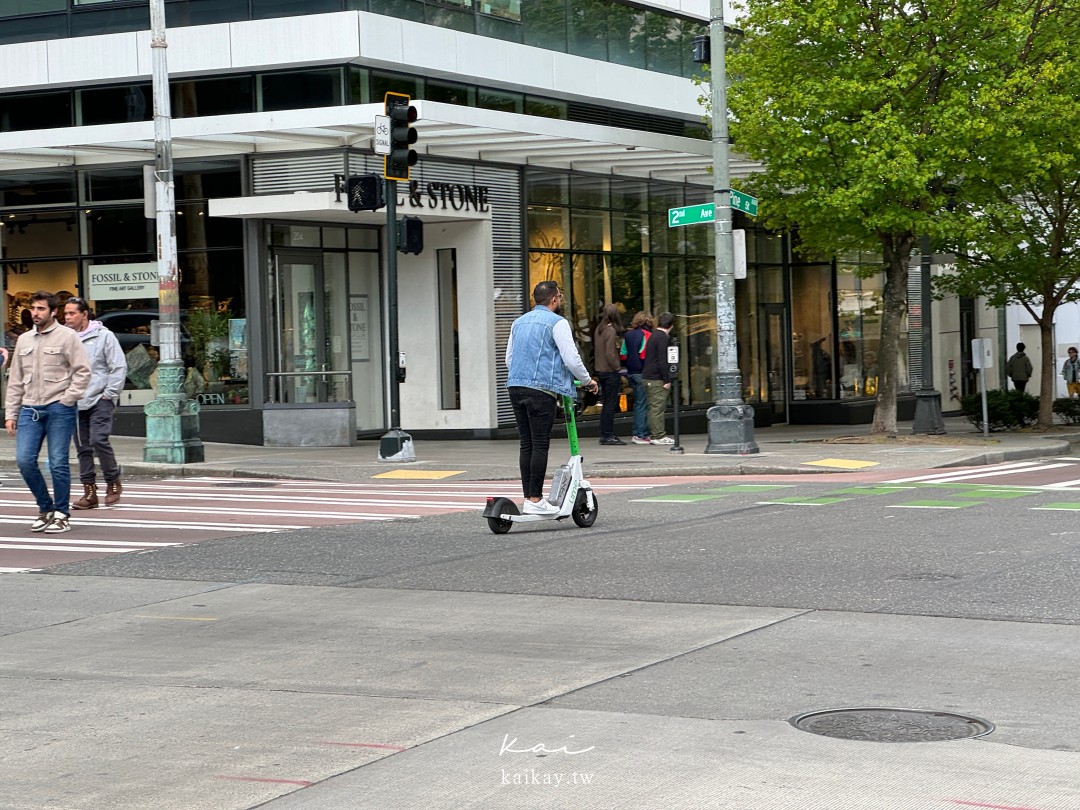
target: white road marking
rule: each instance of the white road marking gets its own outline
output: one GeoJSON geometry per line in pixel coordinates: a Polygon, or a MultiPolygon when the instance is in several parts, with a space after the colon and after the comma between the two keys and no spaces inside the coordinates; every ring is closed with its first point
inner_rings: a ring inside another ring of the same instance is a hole
{"type": "Polygon", "coordinates": [[[1002,466],[996,466],[992,471],[986,472],[967,471],[960,473],[940,473],[933,475],[893,480],[885,483],[903,483],[917,481],[932,483],[946,483],[973,479],[1040,471],[1065,467],[1074,466],[1070,463],[1056,463],[1039,465],[1036,461],[1013,465],[1009,465],[1009,469],[1002,466]],[[1033,464],[1038,466],[1027,466],[1033,464]]]}

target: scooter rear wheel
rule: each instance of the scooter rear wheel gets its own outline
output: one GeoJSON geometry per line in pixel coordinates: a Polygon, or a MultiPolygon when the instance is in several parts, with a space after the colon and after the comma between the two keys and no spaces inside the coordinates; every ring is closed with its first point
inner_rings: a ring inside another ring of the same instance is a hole
{"type": "Polygon", "coordinates": [[[589,509],[587,493],[583,490],[579,490],[576,498],[574,507],[571,514],[575,524],[579,527],[586,528],[591,527],[595,522],[598,512],[598,503],[594,493],[592,510],[589,509]]]}
{"type": "Polygon", "coordinates": [[[488,498],[488,504],[484,511],[484,515],[491,531],[496,534],[506,534],[513,525],[512,521],[500,516],[505,515],[518,515],[519,511],[516,504],[507,497],[488,498]]]}
{"type": "Polygon", "coordinates": [[[487,518],[487,522],[490,530],[496,534],[504,534],[508,532],[512,526],[512,521],[496,518],[487,518]]]}

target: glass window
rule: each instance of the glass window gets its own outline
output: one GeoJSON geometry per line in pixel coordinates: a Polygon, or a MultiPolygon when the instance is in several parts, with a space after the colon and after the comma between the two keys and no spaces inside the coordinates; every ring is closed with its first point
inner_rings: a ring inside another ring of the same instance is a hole
{"type": "Polygon", "coordinates": [[[534,97],[526,96],[524,110],[525,114],[538,116],[562,120],[566,120],[568,116],[568,107],[567,103],[558,101],[534,97]]]}
{"type": "Polygon", "coordinates": [[[242,196],[241,172],[237,161],[226,159],[216,161],[184,162],[177,165],[174,171],[175,183],[175,195],[178,200],[242,196]]]}
{"type": "Polygon", "coordinates": [[[154,241],[154,220],[145,218],[143,206],[136,207],[92,208],[83,212],[88,252],[97,255],[108,255],[151,254],[154,241]]]}
{"type": "Polygon", "coordinates": [[[0,174],[0,208],[6,208],[26,206],[54,205],[60,203],[72,203],[76,202],[75,187],[75,173],[70,171],[46,171],[24,173],[0,174]]]}
{"type": "Polygon", "coordinates": [[[370,100],[374,103],[383,103],[386,92],[392,92],[405,94],[411,97],[420,97],[420,81],[412,77],[408,77],[397,74],[378,73],[373,71],[370,77],[371,82],[370,89],[370,100]]]}
{"type": "Polygon", "coordinates": [[[524,109],[524,94],[505,92],[490,89],[480,88],[478,92],[476,106],[485,109],[496,110],[517,113],[522,113],[524,109]]]}
{"type": "Polygon", "coordinates": [[[76,91],[77,107],[77,125],[83,125],[134,122],[151,120],[153,115],[152,88],[150,84],[136,84],[138,85],[116,86],[76,91]]]}
{"type": "Polygon", "coordinates": [[[612,230],[611,249],[615,251],[630,252],[641,252],[643,248],[643,235],[648,235],[648,216],[637,213],[612,212],[612,230]]]}
{"type": "Polygon", "coordinates": [[[606,211],[583,209],[572,209],[571,214],[571,229],[572,247],[577,250],[602,251],[610,249],[610,214],[606,211]]]}
{"type": "Polygon", "coordinates": [[[604,177],[580,175],[571,177],[571,204],[575,206],[600,207],[608,207],[610,203],[610,189],[608,179],[604,177]]]}
{"type": "Polygon", "coordinates": [[[264,19],[303,14],[311,14],[337,11],[341,10],[341,0],[252,0],[251,4],[252,12],[252,19],[264,19]]]}
{"type": "Polygon", "coordinates": [[[309,226],[274,224],[270,226],[271,232],[271,245],[286,247],[320,247],[320,229],[316,226],[309,226]]]}
{"type": "Polygon", "coordinates": [[[197,249],[212,247],[241,246],[243,242],[243,225],[240,219],[208,216],[206,201],[179,202],[176,207],[176,236],[178,250],[197,249]]]}
{"type": "Polygon", "coordinates": [[[612,209],[620,209],[630,211],[643,211],[648,209],[648,184],[644,181],[613,179],[610,182],[611,205],[612,209]]]}
{"type": "Polygon", "coordinates": [[[528,309],[532,309],[533,305],[531,294],[536,285],[543,281],[554,280],[565,289],[568,277],[569,259],[569,254],[560,252],[540,251],[529,251],[529,282],[525,291],[526,299],[524,306],[528,309]]]}
{"type": "Polygon", "coordinates": [[[54,93],[0,97],[0,131],[11,131],[66,127],[73,126],[72,97],[69,91],[54,93]]]}
{"type": "Polygon", "coordinates": [[[568,16],[568,52],[583,57],[602,60],[607,60],[607,11],[611,4],[605,0],[575,0],[570,4],[568,16]]]}
{"type": "Polygon", "coordinates": [[[522,7],[524,44],[551,50],[565,52],[567,48],[567,0],[531,0],[522,7]]]}
{"type": "Polygon", "coordinates": [[[370,79],[370,74],[367,69],[354,66],[349,66],[347,77],[349,98],[349,104],[356,104],[369,103],[371,100],[369,89],[370,79]]]}
{"type": "Polygon", "coordinates": [[[6,231],[3,238],[5,260],[78,254],[78,235],[75,212],[70,210],[65,212],[43,212],[31,214],[6,214],[1,221],[6,231]]]}
{"type": "Polygon", "coordinates": [[[628,6],[615,3],[608,6],[608,58],[611,62],[638,68],[646,68],[646,48],[645,11],[628,6]]]}
{"type": "Polygon", "coordinates": [[[822,303],[831,300],[833,268],[829,265],[795,266],[791,271],[791,283],[793,400],[824,399],[835,399],[835,337],[833,333],[833,314],[822,303]]]}
{"type": "Polygon", "coordinates": [[[475,106],[476,91],[474,87],[461,84],[429,80],[425,83],[424,92],[424,99],[436,102],[466,106],[475,106]]]}
{"type": "Polygon", "coordinates": [[[6,19],[0,27],[0,44],[26,42],[66,37],[68,33],[68,14],[57,14],[56,15],[35,17],[6,19]]]}
{"type": "Polygon", "coordinates": [[[569,203],[569,176],[560,174],[548,174],[540,172],[529,172],[526,176],[525,186],[527,202],[541,204],[564,205],[569,203]]]}
{"type": "Polygon", "coordinates": [[[379,231],[374,228],[350,228],[348,231],[348,247],[351,249],[377,250],[379,247],[379,231]]]}
{"type": "Polygon", "coordinates": [[[325,248],[346,248],[346,233],[344,228],[322,228],[322,243],[325,248]]]}
{"type": "Polygon", "coordinates": [[[142,200],[144,196],[143,179],[143,171],[141,167],[126,167],[122,168],[93,170],[83,173],[84,193],[82,200],[89,203],[95,203],[124,200],[142,200]]]}
{"type": "Polygon", "coordinates": [[[478,0],[478,9],[482,14],[491,15],[518,22],[522,20],[521,13],[521,0],[478,0]]]}
{"type": "Polygon", "coordinates": [[[476,34],[505,41],[521,43],[523,38],[523,27],[520,23],[504,18],[479,15],[476,20],[476,34]]]}
{"type": "Polygon", "coordinates": [[[666,214],[669,208],[684,206],[684,190],[680,186],[650,183],[649,194],[650,210],[666,214]]]}
{"type": "Polygon", "coordinates": [[[528,225],[528,247],[549,250],[567,249],[569,245],[569,209],[541,206],[529,206],[527,215],[528,225]]]}
{"type": "Polygon", "coordinates": [[[67,7],[67,0],[0,0],[0,17],[22,15],[55,11],[65,11],[67,7]]]}
{"type": "Polygon", "coordinates": [[[252,76],[237,76],[233,77],[192,81],[178,81],[170,83],[171,103],[171,111],[174,118],[193,117],[203,115],[219,115],[255,112],[254,80],[252,76]]]}
{"type": "Polygon", "coordinates": [[[166,19],[168,27],[194,26],[245,20],[250,19],[248,0],[184,0],[180,2],[169,2],[166,8],[166,19]]]}
{"type": "Polygon", "coordinates": [[[457,266],[456,249],[437,249],[438,327],[439,387],[440,401],[439,408],[443,410],[458,410],[461,406],[461,381],[460,376],[457,266]]]}
{"type": "Polygon", "coordinates": [[[650,245],[652,253],[659,253],[678,254],[683,252],[683,238],[680,232],[686,228],[672,228],[668,226],[668,216],[665,209],[664,213],[651,213],[649,219],[649,227],[650,245]]]}
{"type": "Polygon", "coordinates": [[[424,16],[425,8],[424,3],[419,0],[369,0],[370,11],[374,13],[417,22],[424,22],[424,16]]]}
{"type": "Polygon", "coordinates": [[[260,110],[267,111],[288,109],[339,106],[342,102],[342,82],[343,76],[341,68],[333,68],[304,71],[263,74],[258,77],[260,86],[260,110]]]}
{"type": "Polygon", "coordinates": [[[677,75],[681,75],[683,37],[680,20],[648,10],[645,14],[645,25],[647,48],[646,54],[647,68],[653,71],[677,75]]]}
{"type": "Polygon", "coordinates": [[[470,33],[475,33],[475,14],[468,8],[454,8],[453,5],[470,5],[466,3],[455,3],[450,0],[443,0],[447,5],[432,2],[427,4],[425,11],[425,23],[442,28],[470,33]]]}
{"type": "Polygon", "coordinates": [[[71,14],[70,23],[71,36],[75,37],[122,32],[146,30],[150,28],[149,9],[148,5],[142,6],[97,10],[71,14]]]}

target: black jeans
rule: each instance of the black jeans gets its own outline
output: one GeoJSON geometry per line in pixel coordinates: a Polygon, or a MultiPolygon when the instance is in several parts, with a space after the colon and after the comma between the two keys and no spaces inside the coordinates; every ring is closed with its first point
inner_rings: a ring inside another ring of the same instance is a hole
{"type": "Polygon", "coordinates": [[[556,399],[552,395],[536,389],[521,387],[510,387],[508,391],[515,418],[520,439],[519,464],[524,498],[542,498],[547,465],[551,433],[556,415],[556,399]]]}
{"type": "Polygon", "coordinates": [[[1013,380],[1013,383],[1016,390],[1022,393],[1025,391],[1027,380],[1013,380]]]}
{"type": "Polygon", "coordinates": [[[597,372],[597,377],[601,387],[601,402],[602,408],[600,420],[600,439],[614,438],[614,420],[618,407],[618,402],[621,385],[620,373],[616,372],[597,372]]]}
{"type": "Polygon", "coordinates": [[[120,469],[109,440],[113,426],[113,417],[116,405],[110,400],[102,398],[90,409],[79,411],[75,436],[75,446],[78,453],[80,482],[84,484],[95,483],[94,453],[96,453],[101,465],[103,477],[108,484],[120,478],[120,469]]]}

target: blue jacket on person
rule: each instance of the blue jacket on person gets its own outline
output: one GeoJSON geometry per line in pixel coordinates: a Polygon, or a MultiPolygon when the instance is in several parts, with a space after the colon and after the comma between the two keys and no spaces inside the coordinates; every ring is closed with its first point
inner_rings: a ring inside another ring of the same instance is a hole
{"type": "Polygon", "coordinates": [[[538,304],[533,310],[524,314],[514,321],[508,345],[509,369],[506,387],[526,387],[573,397],[577,395],[573,384],[574,377],[562,358],[553,334],[556,325],[565,319],[546,306],[538,304]]]}

